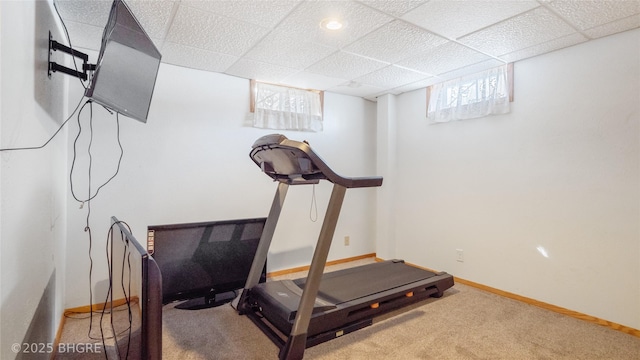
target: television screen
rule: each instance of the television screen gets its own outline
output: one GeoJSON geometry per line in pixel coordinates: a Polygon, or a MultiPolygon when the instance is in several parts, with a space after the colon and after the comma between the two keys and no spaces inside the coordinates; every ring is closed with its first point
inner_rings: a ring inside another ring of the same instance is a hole
{"type": "Polygon", "coordinates": [[[112,334],[117,336],[109,336],[107,346],[112,347],[118,359],[162,359],[162,278],[158,267],[155,261],[137,241],[125,225],[116,218],[112,217],[110,253],[109,252],[110,264],[110,290],[107,309],[109,309],[112,334]]]}
{"type": "Polygon", "coordinates": [[[85,95],[100,104],[117,112],[140,121],[146,122],[152,96],[161,59],[160,53],[128,7],[122,0],[115,0],[112,5],[108,21],[104,30],[101,47],[93,77],[85,95]]]}
{"type": "MultiPolygon", "coordinates": [[[[198,309],[206,307],[217,306],[230,301],[235,297],[235,290],[243,288],[253,261],[266,219],[266,218],[246,219],[167,225],[148,226],[148,248],[153,250],[153,256],[157,262],[163,277],[163,286],[162,291],[163,303],[192,299],[176,308],[198,309]]],[[[266,264],[262,273],[261,282],[266,281],[266,264]]]]}

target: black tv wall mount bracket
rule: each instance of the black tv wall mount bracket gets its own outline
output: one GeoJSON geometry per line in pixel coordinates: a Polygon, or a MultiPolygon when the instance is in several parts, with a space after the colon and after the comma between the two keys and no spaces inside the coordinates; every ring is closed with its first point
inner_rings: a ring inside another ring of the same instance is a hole
{"type": "Polygon", "coordinates": [[[72,76],[80,78],[83,80],[88,80],[88,71],[94,71],[97,65],[88,63],[88,55],[78,51],[59,43],[53,39],[50,30],[49,32],[49,42],[48,65],[48,76],[50,79],[52,72],[59,71],[72,76]],[[78,71],[77,69],[73,69],[60,65],[55,62],[51,61],[52,51],[56,51],[58,50],[83,60],[82,71],[78,71]]]}

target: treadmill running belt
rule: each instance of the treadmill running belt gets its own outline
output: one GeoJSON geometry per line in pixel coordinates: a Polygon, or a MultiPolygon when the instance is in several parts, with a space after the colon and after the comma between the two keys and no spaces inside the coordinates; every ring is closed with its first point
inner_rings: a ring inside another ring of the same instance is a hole
{"type": "MultiPolygon", "coordinates": [[[[337,271],[325,273],[322,278],[319,291],[318,296],[337,305],[346,302],[378,293],[435,276],[436,274],[431,272],[407,265],[402,262],[385,261],[337,271]]],[[[303,289],[306,279],[306,277],[292,281],[303,289]]]]}

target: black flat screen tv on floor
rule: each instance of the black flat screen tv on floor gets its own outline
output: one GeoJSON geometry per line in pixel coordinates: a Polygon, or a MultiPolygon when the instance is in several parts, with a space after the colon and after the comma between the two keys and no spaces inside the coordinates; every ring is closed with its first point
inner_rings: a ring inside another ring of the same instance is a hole
{"type": "Polygon", "coordinates": [[[110,337],[109,343],[113,345],[113,350],[116,354],[115,359],[145,359],[160,360],[162,356],[162,277],[159,269],[154,259],[140,244],[131,233],[126,223],[119,221],[115,216],[111,220],[109,256],[110,260],[109,276],[110,280],[110,290],[105,309],[109,310],[110,316],[111,330],[116,336],[110,337]]]}
{"type": "MultiPolygon", "coordinates": [[[[265,218],[244,219],[148,226],[148,241],[147,246],[159,266],[163,278],[162,287],[163,304],[185,300],[175,308],[192,310],[218,306],[231,301],[236,297],[236,290],[243,288],[246,282],[266,220],[265,218]]],[[[260,282],[266,281],[266,264],[264,265],[260,282]]]]}

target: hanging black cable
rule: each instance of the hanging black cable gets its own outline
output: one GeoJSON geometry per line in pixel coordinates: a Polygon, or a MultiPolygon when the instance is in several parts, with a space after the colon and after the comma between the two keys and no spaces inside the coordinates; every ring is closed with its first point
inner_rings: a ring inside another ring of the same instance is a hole
{"type": "Polygon", "coordinates": [[[27,150],[34,150],[41,149],[48,145],[63,128],[76,113],[81,104],[84,99],[83,95],[73,111],[48,140],[43,144],[39,146],[25,147],[3,148],[0,149],[0,152],[16,151],[27,150]]]}
{"type": "MultiPolygon", "coordinates": [[[[118,175],[120,168],[124,152],[121,141],[120,136],[119,114],[116,112],[116,137],[120,153],[116,169],[113,175],[97,188],[95,194],[89,194],[86,199],[81,199],[76,195],[74,187],[73,176],[77,154],[77,144],[82,132],[81,115],[87,103],[94,103],[90,100],[87,100],[78,113],[77,120],[79,129],[73,144],[73,155],[69,177],[71,193],[73,197],[77,202],[81,203],[81,208],[84,203],[93,199],[97,196],[101,189],[113,180],[118,175]]],[[[90,152],[89,155],[91,157],[90,152]]]]}
{"type": "MultiPolygon", "coordinates": [[[[88,234],[89,240],[89,260],[90,262],[89,279],[90,307],[90,319],[89,332],[88,336],[91,337],[91,332],[93,321],[93,305],[92,282],[93,259],[91,254],[92,246],[92,237],[90,225],[91,205],[90,206],[90,199],[87,203],[87,209],[86,224],[84,230],[88,234]]],[[[89,156],[88,175],[88,194],[90,198],[91,190],[92,164],[91,146],[93,141],[93,111],[92,103],[90,102],[90,116],[89,120],[90,138],[87,151],[89,156]]],[[[78,120],[80,120],[80,112],[78,115],[78,120]]],[[[79,138],[81,130],[78,135],[79,138]]],[[[75,142],[74,144],[74,151],[75,149],[75,142]]],[[[78,121],[78,122],[80,126],[80,121],[78,121]]]]}
{"type": "MultiPolygon", "coordinates": [[[[106,339],[104,335],[103,326],[103,321],[107,306],[109,302],[110,297],[112,290],[112,270],[110,254],[109,247],[110,241],[112,242],[113,231],[113,227],[114,226],[110,227],[107,235],[106,248],[106,255],[108,266],[108,286],[106,298],[103,306],[100,318],[100,328],[101,340],[103,345],[103,349],[106,349],[106,339]]],[[[106,360],[108,360],[108,356],[104,350],[106,360]]]]}

